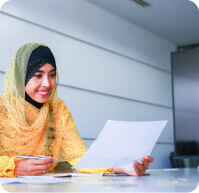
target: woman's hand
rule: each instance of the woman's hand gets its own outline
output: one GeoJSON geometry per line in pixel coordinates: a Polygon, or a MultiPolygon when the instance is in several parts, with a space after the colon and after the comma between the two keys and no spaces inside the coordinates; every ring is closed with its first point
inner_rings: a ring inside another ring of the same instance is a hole
{"type": "Polygon", "coordinates": [[[48,172],[49,170],[52,166],[55,159],[56,158],[45,156],[47,155],[37,155],[35,156],[42,157],[46,157],[46,159],[23,159],[19,161],[15,161],[15,169],[14,171],[16,175],[20,175],[25,176],[23,175],[29,176],[33,176],[42,175],[48,172]]]}
{"type": "Polygon", "coordinates": [[[140,159],[142,163],[141,165],[139,162],[133,161],[134,165],[133,163],[133,167],[135,171],[131,171],[120,168],[113,168],[113,172],[117,174],[127,174],[131,176],[139,176],[145,173],[145,172],[148,168],[149,163],[153,162],[153,158],[149,156],[147,156],[145,157],[140,159]]]}

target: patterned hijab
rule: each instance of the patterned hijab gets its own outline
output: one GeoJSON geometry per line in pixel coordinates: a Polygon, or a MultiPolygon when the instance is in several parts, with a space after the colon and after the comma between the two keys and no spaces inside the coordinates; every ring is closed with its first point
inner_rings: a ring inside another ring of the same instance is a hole
{"type": "Polygon", "coordinates": [[[17,154],[26,155],[36,155],[43,154],[54,157],[61,160],[69,161],[78,157],[80,157],[86,152],[87,148],[83,140],[80,138],[69,110],[65,105],[63,100],[59,99],[57,94],[58,76],[58,71],[56,71],[57,77],[57,81],[56,85],[48,99],[39,110],[33,105],[25,100],[25,85],[28,62],[32,52],[40,46],[47,47],[47,46],[41,43],[28,43],[18,49],[11,58],[4,77],[4,93],[0,97],[0,156],[13,156],[17,154]]]}

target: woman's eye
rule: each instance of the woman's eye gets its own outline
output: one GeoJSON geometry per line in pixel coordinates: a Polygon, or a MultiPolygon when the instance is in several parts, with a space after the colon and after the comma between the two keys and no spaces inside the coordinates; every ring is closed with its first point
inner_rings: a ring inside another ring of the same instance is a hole
{"type": "MultiPolygon", "coordinates": [[[[39,74],[35,74],[34,76],[38,78],[41,78],[43,76],[39,74]]],[[[54,77],[56,76],[56,74],[52,74],[49,76],[54,77]]]]}
{"type": "Polygon", "coordinates": [[[36,77],[41,77],[41,75],[33,75],[36,77]]]}

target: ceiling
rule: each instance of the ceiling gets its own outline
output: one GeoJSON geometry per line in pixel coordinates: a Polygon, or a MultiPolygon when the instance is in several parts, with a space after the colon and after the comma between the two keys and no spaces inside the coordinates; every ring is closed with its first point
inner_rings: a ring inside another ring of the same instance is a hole
{"type": "Polygon", "coordinates": [[[87,0],[87,1],[100,7],[131,22],[144,28],[168,40],[177,44],[178,46],[195,44],[199,44],[199,11],[196,5],[192,2],[188,0],[144,0],[152,5],[148,7],[143,7],[131,0],[87,0]]]}

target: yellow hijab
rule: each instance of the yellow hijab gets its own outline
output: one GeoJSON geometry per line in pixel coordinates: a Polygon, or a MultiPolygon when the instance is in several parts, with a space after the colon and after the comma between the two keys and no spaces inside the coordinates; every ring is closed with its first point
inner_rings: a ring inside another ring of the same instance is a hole
{"type": "Polygon", "coordinates": [[[48,99],[39,110],[37,108],[25,100],[25,81],[28,62],[30,56],[33,50],[40,46],[47,46],[41,43],[28,43],[19,48],[12,57],[7,68],[4,79],[4,93],[0,97],[0,156],[13,156],[17,154],[24,155],[36,155],[43,154],[55,157],[57,159],[69,161],[82,156],[86,151],[87,147],[83,140],[80,137],[75,127],[75,125],[69,110],[65,105],[63,100],[59,99],[57,94],[58,76],[58,70],[57,73],[57,83],[48,99]]]}

